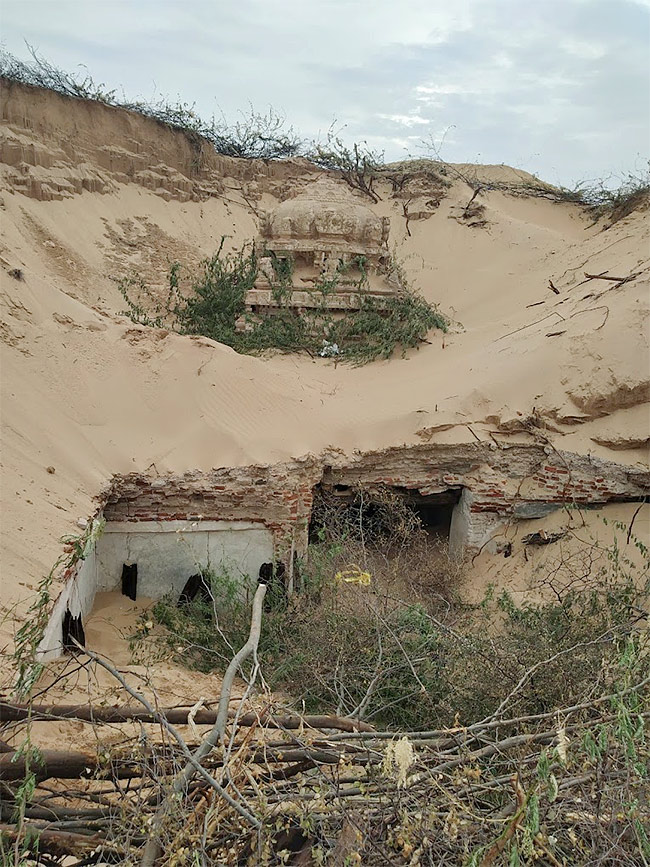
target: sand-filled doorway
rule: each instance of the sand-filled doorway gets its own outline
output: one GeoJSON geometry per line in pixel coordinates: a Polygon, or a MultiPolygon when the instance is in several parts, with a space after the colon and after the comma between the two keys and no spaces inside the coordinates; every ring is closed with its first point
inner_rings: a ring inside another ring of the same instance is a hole
{"type": "Polygon", "coordinates": [[[122,593],[132,599],[144,596],[155,600],[165,595],[179,596],[188,580],[198,572],[209,570],[246,582],[256,582],[261,564],[273,560],[274,546],[272,533],[262,523],[239,521],[141,521],[137,522],[108,522],[96,544],[97,591],[109,591],[121,589],[122,593]]]}

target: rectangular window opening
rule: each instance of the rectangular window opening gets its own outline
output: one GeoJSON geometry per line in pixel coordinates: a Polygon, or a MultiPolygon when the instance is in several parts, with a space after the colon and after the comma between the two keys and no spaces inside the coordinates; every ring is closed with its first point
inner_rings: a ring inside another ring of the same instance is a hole
{"type": "Polygon", "coordinates": [[[137,564],[124,564],[123,566],[121,580],[121,594],[136,602],[137,594],[137,564]]]}
{"type": "Polygon", "coordinates": [[[67,608],[62,623],[62,644],[64,652],[72,654],[76,653],[80,650],[78,645],[85,646],[85,634],[81,614],[75,617],[71,613],[67,608]]]}

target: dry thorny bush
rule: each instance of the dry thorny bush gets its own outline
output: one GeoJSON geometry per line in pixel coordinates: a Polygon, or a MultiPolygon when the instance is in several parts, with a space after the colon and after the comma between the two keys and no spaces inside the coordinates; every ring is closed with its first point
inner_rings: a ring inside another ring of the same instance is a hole
{"type": "MultiPolygon", "coordinates": [[[[650,863],[646,729],[648,717],[647,550],[630,534],[604,550],[595,542],[571,554],[564,548],[536,578],[542,601],[519,606],[506,594],[489,594],[479,606],[464,605],[455,592],[461,574],[395,493],[358,490],[348,502],[326,495],[319,507],[309,554],[295,576],[298,590],[290,600],[270,593],[257,654],[241,672],[248,681],[247,695],[257,690],[257,707],[280,711],[277,688],[283,688],[300,710],[336,711],[373,724],[375,731],[338,731],[311,718],[298,728],[276,727],[264,713],[228,727],[226,739],[202,763],[222,791],[195,776],[183,796],[172,798],[157,833],[168,865],[320,864],[469,865],[637,865],[650,863]],[[222,789],[240,809],[223,800],[222,789]]],[[[98,764],[75,783],[40,780],[36,754],[19,790],[5,783],[5,858],[8,863],[64,863],[56,844],[79,847],[69,864],[140,863],[142,848],[185,755],[162,720],[157,730],[146,730],[110,748],[100,746],[98,764]],[[25,832],[41,837],[40,855],[25,832]]],[[[211,604],[194,603],[182,611],[166,599],[145,616],[160,621],[153,633],[147,626],[134,639],[134,648],[177,652],[186,664],[221,669],[248,634],[249,609],[227,576],[213,575],[211,604]]],[[[81,656],[72,665],[99,664],[81,656]]],[[[23,753],[32,748],[26,726],[23,753]]]]}

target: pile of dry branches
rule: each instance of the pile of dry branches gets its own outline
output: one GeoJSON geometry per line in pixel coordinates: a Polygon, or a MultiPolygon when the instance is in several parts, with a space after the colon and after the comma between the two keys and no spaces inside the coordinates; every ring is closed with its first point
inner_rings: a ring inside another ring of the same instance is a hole
{"type": "Polygon", "coordinates": [[[649,864],[647,771],[649,756],[644,734],[649,716],[647,654],[641,636],[631,636],[624,650],[614,689],[551,712],[508,718],[507,707],[513,695],[506,696],[494,714],[471,725],[407,733],[375,731],[368,724],[344,718],[287,714],[271,704],[254,712],[229,708],[232,684],[245,658],[254,659],[245,702],[258,673],[256,656],[265,587],[260,584],[254,603],[250,636],[227,668],[217,709],[162,708],[137,691],[118,669],[94,653],[79,650],[78,664],[107,670],[134,702],[127,706],[103,707],[1,703],[4,737],[21,747],[0,745],[1,826],[3,863],[57,865],[123,864],[210,865],[332,864],[457,865],[525,864],[564,865],[649,864]],[[39,751],[31,739],[32,723],[75,719],[94,727],[99,747],[94,751],[39,751]],[[108,746],[102,745],[102,727],[138,723],[139,733],[108,746]],[[191,737],[179,733],[178,725],[188,726],[191,737]],[[198,725],[210,725],[209,733],[199,735],[198,725]]]}
{"type": "MultiPolygon", "coordinates": [[[[620,694],[531,718],[486,720],[468,727],[398,735],[388,732],[358,731],[352,721],[333,718],[276,717],[268,713],[231,720],[224,740],[202,761],[203,773],[188,774],[179,798],[170,797],[188,756],[170,733],[169,718],[187,719],[188,709],[159,712],[160,739],[129,743],[102,753],[48,752],[30,763],[36,784],[17,818],[13,813],[21,801],[16,785],[24,780],[31,760],[12,751],[0,756],[3,796],[2,829],[6,842],[22,853],[26,863],[56,864],[62,855],[75,856],[68,864],[153,863],[164,852],[162,864],[481,864],[512,863],[567,864],[642,864],[647,856],[647,780],[641,771],[648,754],[639,752],[637,772],[631,768],[625,745],[616,739],[621,714],[611,707],[620,694]],[[145,860],[152,827],[157,827],[153,860],[145,860]]],[[[156,721],[138,709],[122,708],[91,713],[89,708],[31,708],[32,719],[82,718],[156,721]]],[[[648,679],[629,688],[628,697],[647,688],[648,679]]],[[[647,725],[648,711],[639,712],[636,727],[647,725]]],[[[215,718],[203,710],[196,722],[215,718]]]]}

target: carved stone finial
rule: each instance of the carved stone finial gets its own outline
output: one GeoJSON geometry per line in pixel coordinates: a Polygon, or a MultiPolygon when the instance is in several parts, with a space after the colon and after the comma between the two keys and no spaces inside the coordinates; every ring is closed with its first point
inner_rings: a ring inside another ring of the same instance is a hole
{"type": "Polygon", "coordinates": [[[341,183],[328,178],[321,178],[309,185],[305,191],[292,199],[285,200],[273,210],[264,214],[260,221],[260,235],[270,242],[268,246],[272,248],[274,241],[285,250],[306,251],[324,247],[333,251],[346,252],[356,255],[375,256],[380,255],[380,248],[386,246],[390,224],[389,217],[379,217],[341,183]]]}

